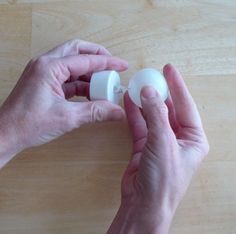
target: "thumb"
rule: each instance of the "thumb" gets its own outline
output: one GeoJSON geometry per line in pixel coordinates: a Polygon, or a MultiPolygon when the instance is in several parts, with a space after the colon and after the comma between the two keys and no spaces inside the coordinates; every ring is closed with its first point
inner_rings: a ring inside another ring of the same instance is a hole
{"type": "Polygon", "coordinates": [[[76,113],[76,117],[80,127],[82,124],[99,122],[110,121],[115,121],[122,120],[125,118],[125,114],[123,109],[119,106],[114,104],[107,101],[89,101],[91,102],[76,103],[75,111],[76,113]]]}
{"type": "Polygon", "coordinates": [[[141,94],[141,101],[143,110],[143,114],[147,125],[148,130],[148,134],[147,143],[148,144],[153,147],[156,148],[155,146],[165,145],[168,144],[168,138],[173,135],[170,125],[168,117],[168,109],[161,97],[156,90],[152,87],[147,86],[142,89],[141,94]]]}

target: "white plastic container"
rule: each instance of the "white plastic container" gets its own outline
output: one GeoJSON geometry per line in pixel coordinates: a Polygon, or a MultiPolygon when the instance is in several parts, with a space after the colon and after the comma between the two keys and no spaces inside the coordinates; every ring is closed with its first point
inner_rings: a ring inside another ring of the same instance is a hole
{"type": "Polygon", "coordinates": [[[103,71],[95,73],[92,75],[90,83],[90,100],[107,100],[113,103],[118,104],[120,99],[127,90],[131,99],[137,106],[141,107],[140,93],[143,87],[148,86],[152,86],[161,96],[164,101],[167,99],[169,91],[168,90],[168,86],[166,81],[163,75],[158,71],[151,68],[147,68],[142,70],[135,74],[129,82],[128,88],[123,87],[120,82],[120,78],[119,74],[115,71],[103,71]]]}

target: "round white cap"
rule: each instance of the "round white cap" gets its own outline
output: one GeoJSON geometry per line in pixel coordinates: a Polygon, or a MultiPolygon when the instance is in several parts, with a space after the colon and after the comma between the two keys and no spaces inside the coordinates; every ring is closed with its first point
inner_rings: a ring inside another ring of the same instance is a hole
{"type": "Polygon", "coordinates": [[[94,73],[91,78],[90,85],[90,99],[93,100],[106,100],[116,104],[118,104],[120,98],[119,94],[115,92],[115,88],[119,86],[120,86],[120,78],[119,74],[115,71],[103,71],[95,73],[94,73]]]}
{"type": "Polygon", "coordinates": [[[146,68],[146,69],[141,70],[130,80],[128,88],[128,92],[131,99],[137,106],[142,107],[141,104],[140,93],[143,87],[148,86],[152,86],[159,93],[163,100],[164,101],[167,99],[169,91],[168,90],[168,86],[166,81],[163,75],[158,71],[154,69],[150,68],[146,68]]]}

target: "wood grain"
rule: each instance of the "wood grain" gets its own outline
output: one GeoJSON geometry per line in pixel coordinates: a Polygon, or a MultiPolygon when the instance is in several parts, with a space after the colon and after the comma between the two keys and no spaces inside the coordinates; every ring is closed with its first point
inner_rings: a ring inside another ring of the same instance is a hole
{"type": "MultiPolygon", "coordinates": [[[[236,2],[232,0],[199,0],[195,1],[159,0],[136,0],[130,1],[120,0],[78,1],[36,0],[0,0],[0,103],[5,99],[15,84],[30,57],[37,55],[66,40],[73,38],[80,38],[103,44],[115,55],[123,57],[129,61],[131,69],[121,75],[124,85],[138,69],[145,67],[154,67],[160,70],[165,63],[171,62],[180,69],[198,105],[211,146],[210,156],[204,161],[176,215],[171,232],[175,234],[214,234],[233,234],[236,230],[236,163],[235,159],[236,117],[236,78],[236,2]]],[[[74,233],[105,233],[119,206],[121,177],[130,156],[131,148],[131,141],[126,123],[110,123],[85,126],[49,144],[23,152],[0,172],[0,233],[8,234],[15,233],[43,233],[47,234],[74,233]]]]}

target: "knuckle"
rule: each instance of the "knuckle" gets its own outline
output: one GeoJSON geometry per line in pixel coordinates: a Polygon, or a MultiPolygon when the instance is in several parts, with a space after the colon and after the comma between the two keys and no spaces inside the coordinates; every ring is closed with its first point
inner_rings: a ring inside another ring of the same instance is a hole
{"type": "Polygon", "coordinates": [[[150,107],[151,111],[152,109],[154,113],[155,112],[154,114],[158,114],[158,116],[167,116],[168,114],[168,109],[166,105],[160,100],[153,100],[153,102],[149,104],[151,105],[150,107]]]}
{"type": "Polygon", "coordinates": [[[166,105],[162,103],[157,103],[157,102],[152,104],[151,109],[152,114],[150,116],[150,121],[153,125],[157,126],[156,125],[165,127],[167,123],[168,119],[168,109],[166,105]]]}
{"type": "Polygon", "coordinates": [[[74,48],[77,52],[78,54],[79,52],[79,48],[82,42],[80,39],[73,39],[71,40],[67,43],[73,47],[73,50],[74,48]]]}
{"type": "Polygon", "coordinates": [[[83,41],[77,38],[75,39],[73,39],[68,42],[75,45],[79,45],[82,41],[83,43],[83,41]]]}
{"type": "Polygon", "coordinates": [[[39,71],[46,67],[48,67],[50,64],[49,59],[48,57],[43,55],[44,56],[41,56],[34,60],[33,63],[34,68],[37,72],[39,69],[39,71]]]}
{"type": "Polygon", "coordinates": [[[69,77],[70,79],[70,72],[63,60],[59,59],[53,59],[45,55],[42,55],[41,57],[35,58],[31,60],[28,66],[30,70],[33,74],[37,74],[34,77],[40,78],[41,79],[42,77],[46,79],[49,77],[54,77],[58,80],[63,82],[63,81],[68,79],[69,77]]]}
{"type": "Polygon", "coordinates": [[[167,115],[168,117],[168,110],[167,106],[163,103],[161,103],[161,104],[157,106],[157,111],[159,112],[160,116],[166,117],[167,115]]]}
{"type": "Polygon", "coordinates": [[[107,50],[104,46],[98,45],[98,47],[96,53],[97,54],[103,53],[104,51],[108,51],[107,50]]]}

